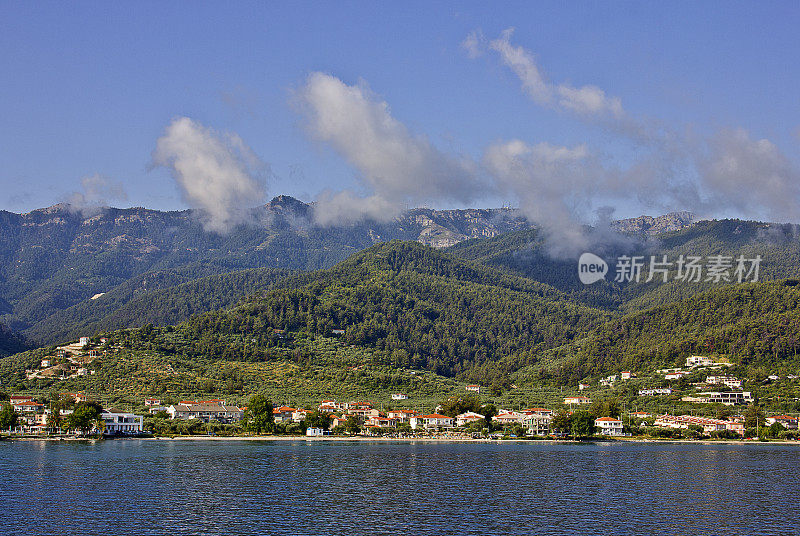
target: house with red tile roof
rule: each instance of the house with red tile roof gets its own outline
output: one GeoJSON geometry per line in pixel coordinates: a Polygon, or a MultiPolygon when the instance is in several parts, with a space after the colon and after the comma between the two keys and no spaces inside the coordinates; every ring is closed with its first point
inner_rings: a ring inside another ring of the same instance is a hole
{"type": "Polygon", "coordinates": [[[412,429],[435,429],[451,427],[453,426],[453,418],[443,415],[434,413],[432,414],[417,416],[410,418],[410,424],[412,429]]]}
{"type": "Polygon", "coordinates": [[[456,426],[466,426],[475,422],[483,420],[485,416],[475,412],[468,411],[463,413],[456,416],[456,426]]]}
{"type": "Polygon", "coordinates": [[[387,417],[395,419],[399,423],[407,423],[410,421],[411,417],[419,415],[419,412],[413,410],[401,409],[395,409],[397,410],[392,410],[387,413],[387,417]]]}
{"type": "Polygon", "coordinates": [[[273,409],[273,417],[275,422],[290,422],[293,420],[293,416],[297,409],[286,406],[282,406],[273,409]]]}
{"type": "Polygon", "coordinates": [[[595,420],[595,426],[598,430],[599,433],[603,435],[618,436],[622,435],[623,431],[623,422],[619,419],[612,417],[601,417],[595,420]]]}
{"type": "Polygon", "coordinates": [[[798,429],[798,418],[786,415],[774,415],[766,418],[766,422],[769,426],[775,423],[779,423],[787,429],[792,430],[798,429]]]}

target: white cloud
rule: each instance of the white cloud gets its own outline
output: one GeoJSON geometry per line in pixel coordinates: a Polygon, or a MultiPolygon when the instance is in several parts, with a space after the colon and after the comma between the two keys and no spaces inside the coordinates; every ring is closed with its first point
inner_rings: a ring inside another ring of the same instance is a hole
{"type": "Polygon", "coordinates": [[[583,145],[571,148],[543,143],[531,145],[517,139],[505,142],[498,142],[488,147],[484,155],[484,165],[496,180],[500,191],[510,194],[518,199],[520,208],[525,216],[542,227],[549,237],[549,250],[556,256],[572,255],[586,249],[587,241],[582,224],[583,216],[591,211],[593,198],[603,188],[607,173],[583,145]]]}
{"type": "Polygon", "coordinates": [[[104,206],[108,206],[111,201],[125,201],[129,198],[121,182],[114,181],[103,175],[99,174],[95,174],[81,178],[82,192],[74,192],[68,195],[65,201],[74,209],[83,213],[93,212],[104,206]]]}
{"type": "Polygon", "coordinates": [[[461,46],[466,51],[469,58],[474,59],[482,55],[484,50],[486,41],[483,34],[480,30],[476,30],[469,33],[466,38],[462,41],[461,46]]]}
{"type": "Polygon", "coordinates": [[[622,117],[624,114],[620,99],[616,97],[611,98],[607,97],[602,89],[594,86],[584,86],[580,88],[574,88],[563,84],[556,87],[560,97],[559,103],[562,107],[583,115],[599,115],[605,113],[609,113],[616,117],[622,117]]]}
{"type": "Polygon", "coordinates": [[[499,38],[490,42],[489,47],[500,54],[503,61],[517,76],[520,80],[526,93],[536,102],[543,105],[550,104],[553,99],[553,88],[547,83],[536,62],[533,54],[521,47],[511,45],[510,40],[514,30],[510,28],[503,32],[499,38]]]}
{"type": "MultiPolygon", "coordinates": [[[[297,92],[298,101],[306,119],[308,131],[316,139],[328,144],[359,172],[358,177],[368,192],[361,217],[372,217],[376,214],[370,207],[377,203],[385,207],[432,202],[472,202],[480,191],[481,185],[476,173],[476,166],[470,160],[441,152],[423,136],[413,134],[400,122],[391,115],[388,104],[371,93],[365,85],[347,85],[337,78],[323,73],[313,72],[297,92]]],[[[327,203],[331,203],[337,196],[329,195],[318,200],[318,210],[326,213],[325,220],[331,222],[335,220],[332,210],[336,206],[348,206],[348,214],[342,214],[343,220],[353,220],[358,207],[352,201],[358,198],[350,193],[337,198],[349,202],[323,207],[327,203]]],[[[383,216],[390,218],[395,213],[385,212],[383,216]]]]}
{"type": "Polygon", "coordinates": [[[334,192],[327,190],[317,196],[314,206],[314,219],[317,224],[324,226],[351,225],[365,219],[379,221],[385,221],[399,215],[402,210],[402,206],[387,200],[378,195],[364,196],[359,196],[349,190],[334,192]]]}
{"type": "Polygon", "coordinates": [[[265,179],[269,169],[236,134],[217,132],[187,117],[178,117],[166,128],[163,136],[159,138],[152,156],[154,165],[168,168],[179,187],[184,200],[192,207],[200,209],[205,229],[216,232],[227,232],[237,225],[251,221],[250,209],[263,202],[266,194],[265,179]]]}
{"type": "MultiPolygon", "coordinates": [[[[514,30],[510,28],[502,32],[501,36],[489,43],[489,48],[499,53],[504,63],[515,73],[522,83],[524,91],[538,104],[569,111],[580,115],[597,117],[610,116],[621,120],[625,115],[620,99],[616,97],[608,97],[603,90],[595,86],[589,85],[576,88],[566,84],[556,84],[548,82],[538,65],[533,54],[522,47],[512,45],[510,41],[514,30]]],[[[479,46],[479,41],[468,37],[471,49],[465,46],[469,52],[479,46]]],[[[477,57],[473,52],[469,57],[477,57]]]]}
{"type": "Polygon", "coordinates": [[[789,161],[772,142],[766,139],[755,140],[742,128],[720,132],[710,140],[707,153],[698,158],[697,166],[700,173],[702,187],[707,191],[713,203],[721,207],[729,207],[740,211],[747,216],[797,221],[800,216],[800,170],[789,161]]]}

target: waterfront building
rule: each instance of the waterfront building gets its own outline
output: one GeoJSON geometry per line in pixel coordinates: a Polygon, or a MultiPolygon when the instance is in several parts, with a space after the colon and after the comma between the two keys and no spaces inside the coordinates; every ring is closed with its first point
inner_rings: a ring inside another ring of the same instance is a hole
{"type": "Polygon", "coordinates": [[[293,420],[293,416],[297,409],[286,406],[282,406],[273,409],[273,418],[276,423],[285,422],[290,422],[293,420]]]}
{"type": "Polygon", "coordinates": [[[484,419],[484,415],[475,412],[469,411],[460,414],[456,416],[456,425],[460,427],[466,426],[480,420],[484,419]]]}
{"type": "Polygon", "coordinates": [[[654,426],[669,428],[678,428],[687,429],[690,425],[702,426],[704,433],[709,433],[718,431],[729,430],[741,435],[744,433],[744,423],[740,421],[728,421],[703,417],[686,415],[675,416],[667,414],[657,416],[654,422],[654,426]]]}
{"type": "Polygon", "coordinates": [[[403,409],[398,409],[396,410],[392,410],[387,413],[387,417],[394,419],[399,423],[408,423],[412,417],[420,414],[416,411],[403,409]]]}
{"type": "Polygon", "coordinates": [[[602,417],[595,420],[595,426],[601,435],[618,436],[622,435],[623,425],[622,420],[611,417],[602,417]]]}
{"type": "Polygon", "coordinates": [[[535,412],[524,411],[522,423],[527,429],[529,435],[548,435],[550,432],[550,427],[553,413],[548,410],[541,412],[533,411],[535,412]]]}
{"type": "MultiPolygon", "coordinates": [[[[166,410],[172,419],[198,419],[204,422],[210,422],[231,423],[240,421],[243,415],[243,410],[236,406],[227,406],[219,403],[203,402],[194,402],[189,405],[181,404],[169,406],[166,410]]],[[[291,419],[291,412],[288,417],[291,419]]]]}
{"type": "Polygon", "coordinates": [[[101,418],[105,426],[103,432],[106,435],[127,434],[139,434],[143,432],[143,417],[132,413],[112,409],[108,410],[104,409],[101,414],[101,418]]]}
{"type": "Polygon", "coordinates": [[[511,411],[505,410],[501,410],[493,419],[494,422],[501,424],[507,424],[522,423],[524,416],[522,413],[511,411]]]}
{"type": "Polygon", "coordinates": [[[416,430],[421,428],[432,429],[444,428],[453,426],[453,418],[443,415],[434,413],[426,415],[411,417],[410,422],[411,428],[416,430]]]}

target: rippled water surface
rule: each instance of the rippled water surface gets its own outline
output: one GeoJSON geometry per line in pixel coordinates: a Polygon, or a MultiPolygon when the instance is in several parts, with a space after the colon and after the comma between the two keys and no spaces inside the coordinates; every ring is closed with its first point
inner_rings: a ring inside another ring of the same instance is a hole
{"type": "Polygon", "coordinates": [[[110,441],[90,443],[68,442],[0,442],[0,534],[371,534],[443,535],[448,534],[800,534],[800,517],[796,505],[800,492],[800,445],[696,445],[645,443],[627,444],[326,442],[327,441],[110,441]]]}

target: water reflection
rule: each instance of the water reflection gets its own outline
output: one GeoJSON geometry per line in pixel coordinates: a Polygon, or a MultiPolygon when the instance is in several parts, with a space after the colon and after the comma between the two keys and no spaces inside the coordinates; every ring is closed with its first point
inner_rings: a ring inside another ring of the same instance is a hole
{"type": "Polygon", "coordinates": [[[115,441],[92,443],[56,442],[6,442],[0,444],[1,532],[15,534],[108,534],[422,534],[687,534],[793,534],[798,521],[792,502],[800,481],[796,473],[800,447],[768,445],[606,444],[476,444],[300,441],[295,442],[115,441]]]}

